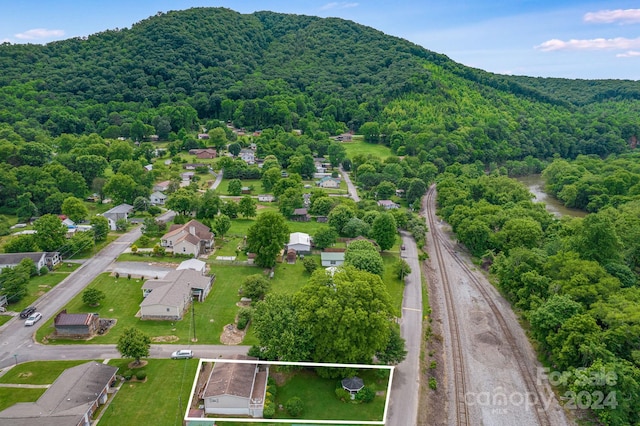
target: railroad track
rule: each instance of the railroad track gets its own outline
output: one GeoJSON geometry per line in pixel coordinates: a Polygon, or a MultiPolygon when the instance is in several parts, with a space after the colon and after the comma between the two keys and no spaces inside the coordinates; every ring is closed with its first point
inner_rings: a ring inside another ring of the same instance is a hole
{"type": "MultiPolygon", "coordinates": [[[[439,267],[435,279],[439,278],[447,307],[447,314],[452,352],[452,362],[455,388],[453,394],[455,398],[454,402],[456,415],[455,424],[460,425],[470,425],[468,409],[466,402],[466,374],[458,321],[457,315],[453,299],[446,267],[444,267],[444,260],[441,249],[440,244],[434,244],[433,250],[439,267]]],[[[430,230],[435,230],[435,214],[429,213],[427,217],[430,230]]],[[[433,186],[427,194],[427,203],[436,203],[433,199],[436,193],[433,186]]]]}
{"type": "MultiPolygon", "coordinates": [[[[438,228],[435,223],[435,185],[432,185],[427,193],[427,203],[431,203],[431,208],[428,209],[429,232],[432,232],[439,244],[434,244],[434,250],[436,254],[438,263],[442,266],[442,246],[450,254],[458,266],[467,273],[470,282],[481,295],[493,314],[498,323],[504,337],[516,359],[516,363],[529,393],[536,396],[535,407],[535,414],[539,425],[546,426],[551,426],[551,421],[541,402],[546,400],[536,384],[536,379],[530,368],[526,368],[530,363],[524,355],[504,317],[484,284],[475,274],[464,261],[459,258],[456,250],[448,239],[438,228]]],[[[451,299],[451,292],[447,287],[449,283],[443,286],[447,295],[447,304],[449,319],[456,318],[455,308],[451,299]]],[[[457,325],[454,330],[450,325],[451,332],[458,332],[457,325]]],[[[454,359],[463,355],[454,355],[454,359]]],[[[458,382],[456,378],[456,388],[458,388],[458,382]]],[[[440,266],[440,270],[447,269],[440,266]]],[[[458,418],[458,424],[468,424],[461,423],[458,418]]],[[[460,350],[458,337],[458,350],[460,350]]],[[[446,278],[446,273],[442,273],[446,278]]],[[[458,370],[454,370],[457,375],[458,370]]],[[[456,394],[460,391],[456,389],[456,394]]],[[[469,417],[465,414],[465,418],[469,417]]]]}

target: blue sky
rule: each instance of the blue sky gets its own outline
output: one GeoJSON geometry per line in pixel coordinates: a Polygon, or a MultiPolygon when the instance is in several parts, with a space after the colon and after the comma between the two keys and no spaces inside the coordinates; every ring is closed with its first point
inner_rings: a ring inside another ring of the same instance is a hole
{"type": "Polygon", "coordinates": [[[640,80],[640,2],[621,0],[596,1],[566,0],[419,0],[412,1],[352,0],[343,1],[311,0],[251,0],[229,1],[195,0],[0,0],[0,42],[21,43],[42,43],[91,34],[110,29],[127,27],[160,11],[179,10],[203,6],[226,7],[244,14],[261,10],[347,19],[411,41],[433,51],[444,54],[462,64],[502,74],[591,79],[607,78],[640,80]]]}

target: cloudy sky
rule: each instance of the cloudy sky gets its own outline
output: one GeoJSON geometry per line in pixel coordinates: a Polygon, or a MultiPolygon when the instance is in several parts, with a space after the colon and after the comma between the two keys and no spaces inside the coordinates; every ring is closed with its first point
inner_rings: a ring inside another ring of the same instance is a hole
{"type": "Polygon", "coordinates": [[[497,73],[535,76],[592,79],[608,78],[640,80],[640,2],[620,0],[597,1],[579,0],[398,0],[391,1],[371,0],[336,1],[288,0],[247,0],[225,1],[203,0],[115,0],[102,1],[85,0],[0,0],[0,42],[21,43],[43,43],[79,36],[85,36],[108,29],[125,28],[160,11],[176,10],[205,6],[227,7],[243,14],[261,10],[347,19],[411,41],[433,51],[444,54],[462,64],[497,73]]]}

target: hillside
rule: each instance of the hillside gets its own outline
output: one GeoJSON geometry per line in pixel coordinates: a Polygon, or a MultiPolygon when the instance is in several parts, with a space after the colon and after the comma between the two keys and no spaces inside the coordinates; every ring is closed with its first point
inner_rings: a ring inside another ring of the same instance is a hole
{"type": "Polygon", "coordinates": [[[392,146],[395,153],[417,154],[429,151],[429,159],[440,158],[443,162],[503,161],[560,154],[564,158],[584,154],[605,155],[624,151],[637,133],[638,83],[626,81],[604,81],[594,82],[502,76],[470,68],[407,41],[346,20],[261,12],[245,15],[224,8],[198,8],[159,14],[134,24],[128,29],[116,29],[88,36],[43,45],[0,45],[0,123],[7,123],[25,141],[62,135],[97,133],[106,138],[129,137],[131,124],[138,120],[164,137],[183,128],[191,132],[209,120],[233,120],[235,125],[255,130],[279,125],[286,129],[301,128],[313,138],[315,133],[336,134],[348,129],[357,131],[365,122],[379,122],[379,141],[392,146]]]}

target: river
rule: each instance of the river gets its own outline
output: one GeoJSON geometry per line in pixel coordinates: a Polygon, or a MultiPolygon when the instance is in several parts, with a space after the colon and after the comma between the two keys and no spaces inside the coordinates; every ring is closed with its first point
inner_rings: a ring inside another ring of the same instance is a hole
{"type": "Polygon", "coordinates": [[[584,217],[587,213],[581,210],[568,208],[563,205],[559,200],[547,194],[544,190],[545,181],[539,174],[537,175],[532,175],[515,178],[528,187],[529,191],[535,196],[534,201],[537,202],[541,202],[545,203],[547,210],[557,216],[563,216],[584,217]]]}

